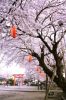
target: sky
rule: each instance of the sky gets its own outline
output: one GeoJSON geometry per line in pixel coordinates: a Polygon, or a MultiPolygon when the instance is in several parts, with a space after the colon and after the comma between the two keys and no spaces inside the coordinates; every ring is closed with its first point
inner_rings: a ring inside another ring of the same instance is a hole
{"type": "MultiPolygon", "coordinates": [[[[18,64],[15,62],[14,61],[10,64],[9,65],[8,67],[6,63],[7,59],[7,56],[5,60],[3,59],[0,64],[0,75],[1,75],[5,77],[15,74],[25,74],[25,68],[19,64],[18,64]]],[[[2,54],[0,57],[0,61],[2,59],[1,56],[2,58],[2,54]]]]}

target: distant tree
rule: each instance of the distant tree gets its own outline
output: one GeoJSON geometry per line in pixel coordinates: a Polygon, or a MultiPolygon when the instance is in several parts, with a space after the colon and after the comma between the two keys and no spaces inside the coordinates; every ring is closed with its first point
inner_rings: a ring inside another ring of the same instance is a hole
{"type": "Polygon", "coordinates": [[[10,85],[14,85],[14,80],[10,78],[10,79],[7,80],[7,86],[9,84],[10,85]]]}

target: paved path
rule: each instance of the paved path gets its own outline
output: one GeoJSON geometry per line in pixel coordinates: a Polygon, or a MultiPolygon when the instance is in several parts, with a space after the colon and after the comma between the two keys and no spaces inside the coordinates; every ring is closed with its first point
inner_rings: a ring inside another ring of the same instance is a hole
{"type": "MultiPolygon", "coordinates": [[[[21,86],[16,87],[18,86],[0,86],[0,100],[44,100],[45,95],[45,91],[39,91],[38,92],[37,87],[21,86]]],[[[47,100],[58,100],[55,98],[50,98],[47,100]]],[[[57,91],[56,90],[56,92],[57,92],[57,91]]]]}
{"type": "Polygon", "coordinates": [[[13,92],[11,91],[7,93],[8,92],[6,92],[2,94],[0,94],[0,100],[44,100],[44,93],[39,92],[41,93],[37,92],[38,93],[32,92],[13,92]]]}
{"type": "MultiPolygon", "coordinates": [[[[0,96],[0,100],[44,100],[45,94],[44,92],[18,92],[8,91],[10,92],[1,93],[0,96]]],[[[59,100],[55,98],[55,97],[54,98],[50,98],[47,100],[59,100]]]]}

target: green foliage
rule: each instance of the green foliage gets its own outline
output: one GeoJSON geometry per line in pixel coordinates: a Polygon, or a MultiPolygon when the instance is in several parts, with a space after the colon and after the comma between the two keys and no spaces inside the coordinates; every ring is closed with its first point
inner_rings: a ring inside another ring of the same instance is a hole
{"type": "Polygon", "coordinates": [[[14,80],[11,78],[7,80],[7,84],[12,85],[14,85],[14,80]]]}

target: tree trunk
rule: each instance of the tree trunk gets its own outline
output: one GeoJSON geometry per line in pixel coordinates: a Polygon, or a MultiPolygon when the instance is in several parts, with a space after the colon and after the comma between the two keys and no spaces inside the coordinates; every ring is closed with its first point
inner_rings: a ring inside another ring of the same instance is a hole
{"type": "MultiPolygon", "coordinates": [[[[54,80],[53,80],[57,85],[59,87],[64,91],[65,94],[66,92],[66,79],[63,77],[59,78],[56,74],[56,76],[54,76],[54,80]],[[61,78],[62,78],[62,79],[61,80],[61,78]]],[[[49,69],[48,68],[44,62],[40,62],[40,67],[41,65],[43,69],[46,74],[51,78],[52,78],[53,72],[49,69]]]]}

